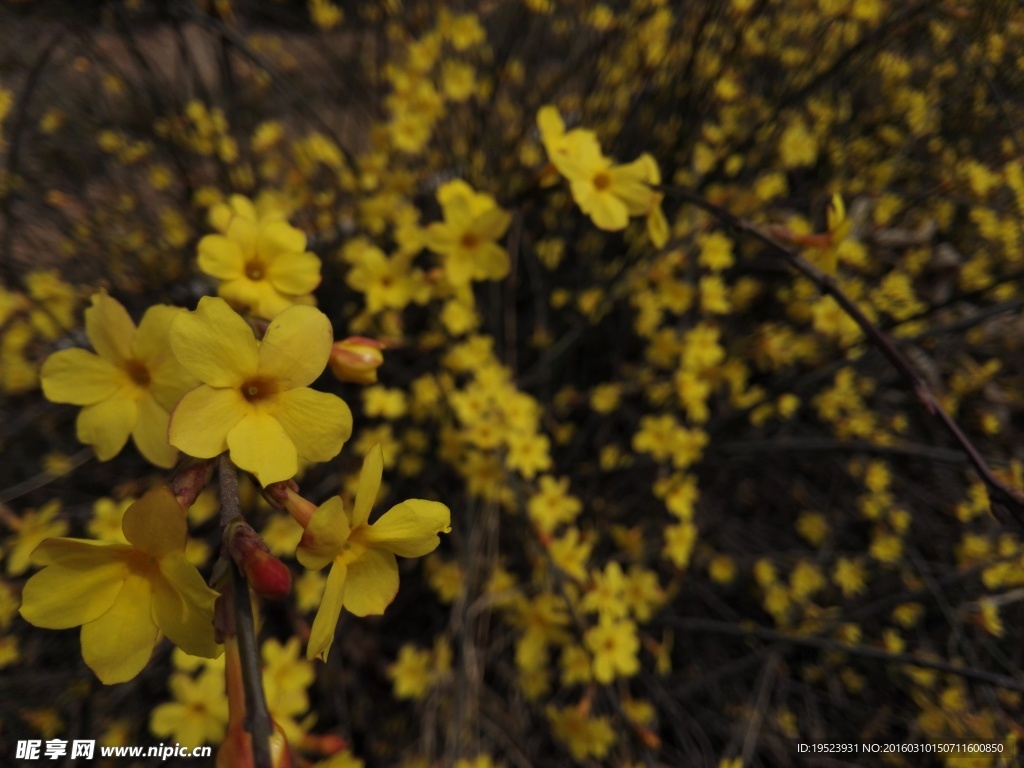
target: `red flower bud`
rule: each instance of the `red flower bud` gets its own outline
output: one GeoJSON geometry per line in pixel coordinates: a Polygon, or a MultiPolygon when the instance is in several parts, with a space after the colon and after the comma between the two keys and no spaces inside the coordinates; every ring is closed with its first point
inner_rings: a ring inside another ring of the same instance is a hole
{"type": "Polygon", "coordinates": [[[377,369],[382,365],[384,344],[379,341],[363,337],[354,336],[334,343],[329,362],[332,372],[341,381],[362,384],[370,384],[377,381],[377,369]]]}
{"type": "Polygon", "coordinates": [[[244,574],[248,583],[257,594],[269,599],[282,599],[291,591],[291,573],[287,566],[277,558],[270,554],[268,547],[256,531],[247,523],[241,520],[236,520],[228,526],[225,532],[228,552],[244,574]]]}

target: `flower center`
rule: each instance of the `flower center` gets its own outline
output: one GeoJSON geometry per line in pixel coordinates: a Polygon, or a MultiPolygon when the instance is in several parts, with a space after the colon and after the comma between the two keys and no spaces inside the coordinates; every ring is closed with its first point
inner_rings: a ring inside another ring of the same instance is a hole
{"type": "Polygon", "coordinates": [[[125,362],[125,369],[133,383],[140,387],[144,388],[149,386],[151,382],[151,376],[146,366],[138,360],[131,359],[125,362]]]}
{"type": "Polygon", "coordinates": [[[461,238],[460,242],[463,247],[469,250],[473,249],[479,244],[480,240],[479,236],[473,232],[465,232],[461,238]]]}
{"type": "Polygon", "coordinates": [[[603,191],[611,186],[611,180],[609,174],[603,171],[596,174],[593,178],[593,186],[599,191],[603,191]]]}
{"type": "Polygon", "coordinates": [[[245,274],[250,280],[257,281],[263,279],[265,272],[265,266],[260,262],[255,260],[246,263],[245,274]]]}
{"type": "Polygon", "coordinates": [[[274,382],[264,379],[257,378],[248,380],[241,385],[240,390],[244,398],[251,403],[262,400],[276,393],[278,389],[274,382]]]}

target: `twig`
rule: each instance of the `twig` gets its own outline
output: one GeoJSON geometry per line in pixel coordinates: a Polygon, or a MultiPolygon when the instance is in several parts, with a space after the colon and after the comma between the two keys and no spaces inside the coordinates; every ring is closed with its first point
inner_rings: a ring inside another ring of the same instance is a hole
{"type": "Polygon", "coordinates": [[[793,268],[816,285],[822,293],[831,296],[842,309],[857,325],[871,343],[880,350],[890,363],[907,381],[927,411],[943,425],[965,453],[987,487],[992,514],[1004,525],[1014,523],[1024,530],[1024,495],[998,480],[971,441],[933,395],[925,382],[888,336],[878,328],[839,287],[835,278],[822,272],[796,252],[784,246],[752,224],[690,190],[678,186],[662,185],[658,188],[666,194],[690,203],[711,214],[725,224],[765,245],[771,252],[781,257],[793,268]]]}
{"type": "MultiPolygon", "coordinates": [[[[272,768],[270,745],[270,740],[273,730],[263,688],[261,667],[250,594],[248,584],[238,566],[229,557],[235,622],[238,640],[246,702],[246,726],[251,735],[255,768],[272,768]]],[[[219,477],[222,527],[241,516],[238,489],[237,471],[227,454],[221,454],[219,466],[219,477]]]]}
{"type": "Polygon", "coordinates": [[[91,448],[83,448],[68,458],[66,469],[57,473],[46,470],[35,475],[0,492],[0,504],[4,504],[36,490],[61,477],[72,472],[90,459],[93,453],[91,448]]]}
{"type": "Polygon", "coordinates": [[[824,452],[845,453],[849,452],[887,456],[901,456],[957,465],[965,463],[967,459],[961,452],[928,445],[908,443],[899,443],[891,445],[881,445],[865,441],[846,441],[827,438],[776,438],[772,439],[729,442],[708,446],[708,453],[721,454],[738,457],[753,455],[775,453],[809,453],[818,454],[824,452]]]}
{"type": "Polygon", "coordinates": [[[840,652],[863,658],[874,659],[890,663],[921,667],[956,675],[1015,691],[1024,691],[1024,680],[938,659],[931,659],[908,653],[895,653],[879,648],[847,644],[821,637],[790,634],[764,627],[737,624],[706,619],[666,617],[659,623],[684,631],[732,635],[741,637],[749,636],[786,646],[803,646],[831,652],[840,652]]]}

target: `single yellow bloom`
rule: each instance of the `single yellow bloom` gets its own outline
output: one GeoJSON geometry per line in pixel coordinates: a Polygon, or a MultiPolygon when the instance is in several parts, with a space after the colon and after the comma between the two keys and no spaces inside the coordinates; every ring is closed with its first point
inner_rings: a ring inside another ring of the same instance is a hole
{"type": "Polygon", "coordinates": [[[234,195],[226,205],[216,206],[211,212],[211,223],[224,234],[207,235],[200,240],[198,247],[198,265],[203,272],[220,280],[218,294],[235,306],[248,309],[260,317],[272,318],[295,303],[312,303],[311,293],[320,283],[320,259],[306,249],[306,235],[285,221],[284,211],[278,208],[259,210],[244,196],[234,195]]]}
{"type": "Polygon", "coordinates": [[[669,238],[669,226],[661,207],[663,195],[651,189],[661,183],[660,171],[654,158],[646,153],[629,164],[615,165],[602,152],[595,134],[591,131],[579,128],[566,132],[562,118],[555,107],[548,105],[538,111],[537,120],[542,142],[553,166],[569,180],[573,197],[583,212],[587,214],[598,228],[615,232],[626,227],[630,216],[646,216],[648,234],[656,247],[663,247],[669,238]]]}
{"type": "Polygon", "coordinates": [[[184,557],[187,528],[185,514],[169,488],[161,486],[147,493],[126,511],[122,528],[128,544],[65,538],[50,539],[39,545],[32,555],[32,563],[45,567],[26,582],[20,614],[32,625],[49,629],[65,629],[81,625],[82,657],[105,685],[131,680],[145,667],[162,633],[190,655],[213,658],[221,654],[213,634],[213,607],[218,593],[208,587],[197,570],[184,557]]]}
{"type": "Polygon", "coordinates": [[[68,530],[68,522],[58,518],[62,508],[60,500],[52,500],[37,512],[30,510],[24,513],[19,519],[19,525],[8,538],[3,547],[0,547],[0,555],[6,550],[6,571],[8,576],[16,576],[25,572],[30,564],[31,553],[45,539],[64,535],[68,530]]]}
{"type": "Polygon", "coordinates": [[[85,313],[86,333],[97,353],[81,349],[62,350],[51,355],[43,365],[41,376],[43,393],[50,401],[84,406],[77,418],[77,433],[79,441],[92,446],[101,462],[118,455],[131,436],[142,455],[153,464],[168,469],[177,461],[177,452],[167,441],[169,412],[183,394],[196,385],[196,380],[180,365],[171,352],[167,335],[171,322],[182,310],[162,304],[148,309],[137,328],[122,305],[103,291],[92,296],[92,305],[85,313]]]}
{"type": "Polygon", "coordinates": [[[383,470],[383,450],[376,444],[364,459],[353,508],[348,511],[339,497],[332,497],[313,512],[295,556],[307,569],[318,570],[332,563],[322,604],[314,620],[306,657],[327,659],[342,607],[359,616],[382,614],[398,592],[399,578],[396,556],[419,557],[433,551],[439,544],[438,532],[450,532],[450,510],[442,503],[416,499],[405,501],[393,507],[371,525],[369,515],[379,489],[383,470]]]}
{"type": "Polygon", "coordinates": [[[657,209],[661,198],[653,192],[649,184],[657,183],[658,169],[652,157],[646,154],[629,164],[615,165],[599,151],[577,152],[567,163],[567,175],[573,197],[583,212],[587,214],[598,228],[610,231],[620,230],[626,228],[630,216],[647,216],[657,209]]]}
{"type": "Polygon", "coordinates": [[[324,371],[331,353],[333,333],[328,317],[314,307],[290,306],[271,323],[262,341],[257,341],[249,325],[221,298],[203,297],[196,311],[180,315],[171,326],[171,344],[180,362],[203,383],[183,397],[171,416],[169,431],[171,443],[191,456],[210,459],[229,449],[232,461],[240,468],[254,474],[263,486],[295,476],[299,459],[309,462],[325,462],[337,455],[352,432],[352,417],[348,406],[339,397],[307,388],[324,371]]]}
{"type": "Polygon", "coordinates": [[[511,224],[511,214],[499,207],[491,196],[476,192],[464,181],[456,179],[445,184],[437,191],[437,198],[442,208],[444,221],[430,224],[426,229],[426,244],[429,249],[444,257],[445,276],[453,286],[466,286],[472,281],[501,279],[509,273],[509,259],[507,251],[497,243],[511,224]]]}
{"type": "Polygon", "coordinates": [[[174,700],[157,705],[150,714],[150,729],[154,735],[190,745],[216,744],[223,740],[228,718],[228,710],[223,669],[206,668],[196,678],[182,673],[171,674],[167,683],[174,700]]]}

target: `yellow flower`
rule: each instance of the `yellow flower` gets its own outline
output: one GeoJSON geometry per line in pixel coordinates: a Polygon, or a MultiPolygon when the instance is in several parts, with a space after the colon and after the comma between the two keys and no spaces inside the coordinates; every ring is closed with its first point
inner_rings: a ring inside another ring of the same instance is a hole
{"type": "Polygon", "coordinates": [[[502,279],[509,271],[509,254],[496,241],[502,237],[511,222],[511,215],[497,205],[492,196],[474,191],[466,182],[456,179],[445,184],[437,190],[437,198],[442,208],[444,221],[430,224],[426,229],[426,244],[429,249],[444,257],[445,276],[453,286],[466,286],[472,281],[502,279]]]}
{"type": "Polygon", "coordinates": [[[55,519],[61,511],[61,501],[55,500],[50,502],[37,512],[29,511],[19,518],[14,532],[5,546],[7,562],[6,571],[8,576],[16,576],[25,572],[29,567],[31,552],[45,539],[64,535],[68,530],[68,524],[66,520],[55,519]]]}
{"type": "Polygon", "coordinates": [[[65,629],[81,625],[82,654],[86,662],[104,684],[122,683],[135,677],[146,665],[162,633],[190,655],[215,658],[220,652],[213,635],[213,605],[218,593],[208,587],[197,570],[186,561],[184,552],[187,535],[186,516],[169,488],[162,486],[147,493],[124,514],[123,531],[129,544],[60,538],[46,540],[32,554],[32,563],[46,567],[26,582],[20,613],[28,622],[46,629],[65,629]]]}
{"type": "Polygon", "coordinates": [[[584,642],[593,655],[593,669],[594,677],[599,683],[608,684],[617,677],[631,677],[639,671],[639,661],[637,656],[640,646],[635,624],[627,619],[617,620],[610,615],[606,614],[601,616],[598,624],[586,631],[584,638],[584,642]]]}
{"type": "Polygon", "coordinates": [[[383,470],[383,452],[378,444],[370,450],[363,463],[353,509],[347,510],[339,496],[332,497],[313,512],[296,555],[300,563],[310,570],[318,570],[332,563],[323,601],[313,623],[306,658],[319,657],[326,661],[342,606],[357,616],[382,614],[398,592],[399,578],[396,556],[420,557],[436,549],[439,543],[438,532],[450,532],[450,510],[441,503],[415,499],[394,506],[373,524],[369,524],[369,515],[379,489],[383,470]]]}
{"type": "Polygon", "coordinates": [[[364,241],[357,240],[345,247],[345,257],[352,265],[346,281],[349,286],[365,295],[367,310],[373,314],[388,308],[401,309],[413,301],[422,302],[426,297],[424,290],[427,286],[420,270],[415,270],[410,266],[415,253],[399,253],[389,258],[378,248],[364,241]]]}
{"type": "Polygon", "coordinates": [[[167,684],[175,700],[158,705],[152,710],[150,718],[150,729],[154,735],[190,745],[216,744],[223,740],[228,718],[228,710],[223,670],[206,668],[196,678],[182,673],[171,674],[167,684]]]}
{"type": "Polygon", "coordinates": [[[306,249],[306,237],[301,231],[289,225],[284,219],[284,210],[273,207],[260,212],[245,196],[233,195],[227,205],[217,206],[211,212],[211,223],[225,234],[205,235],[198,244],[198,265],[203,272],[219,280],[218,294],[235,306],[248,309],[258,316],[272,318],[295,303],[312,303],[311,292],[320,284],[320,259],[306,249]]]}
{"type": "Polygon", "coordinates": [[[578,128],[566,133],[563,122],[556,108],[546,105],[538,111],[537,120],[542,140],[552,165],[569,180],[573,199],[601,230],[616,231],[626,228],[630,216],[646,216],[649,236],[658,248],[668,241],[669,227],[661,208],[662,195],[651,188],[661,183],[660,171],[654,157],[645,153],[631,163],[616,166],[603,153],[593,131],[578,128]]]}
{"type": "Polygon", "coordinates": [[[400,648],[397,660],[387,668],[387,672],[393,683],[393,691],[396,698],[401,699],[418,699],[424,696],[433,680],[434,656],[430,651],[420,649],[410,644],[405,644],[400,648]]]}
{"type": "Polygon", "coordinates": [[[326,367],[334,335],[327,317],[314,307],[296,306],[285,310],[271,323],[261,343],[257,341],[248,324],[221,299],[204,296],[195,312],[181,314],[171,326],[171,344],[180,362],[203,383],[183,397],[171,417],[169,430],[171,443],[193,457],[211,458],[229,449],[232,461],[239,467],[254,474],[263,486],[295,476],[300,458],[309,462],[325,462],[337,455],[353,430],[350,408],[339,397],[307,388],[326,367]]]}
{"type": "Polygon", "coordinates": [[[144,457],[157,466],[168,468],[174,465],[178,453],[167,441],[168,414],[183,394],[197,383],[172,355],[168,340],[168,330],[172,321],[182,310],[164,305],[151,306],[137,328],[122,305],[102,291],[92,297],[92,305],[85,313],[86,332],[97,354],[81,349],[62,350],[50,356],[43,365],[41,379],[44,395],[51,401],[84,406],[77,418],[77,433],[79,441],[92,446],[101,461],[109,460],[121,451],[130,435],[144,457]]]}

